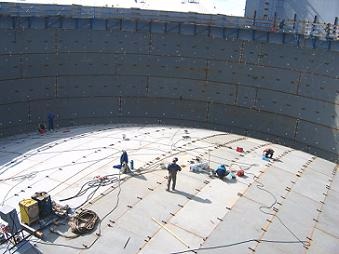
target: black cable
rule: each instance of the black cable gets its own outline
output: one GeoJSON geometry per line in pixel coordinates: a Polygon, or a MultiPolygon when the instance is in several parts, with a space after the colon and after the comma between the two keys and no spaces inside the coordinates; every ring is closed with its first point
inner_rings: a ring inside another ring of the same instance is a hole
{"type": "Polygon", "coordinates": [[[99,185],[90,193],[89,194],[85,200],[85,201],[81,203],[81,204],[74,208],[76,210],[81,207],[85,204],[94,196],[97,191],[101,186],[99,185]]]}
{"type": "Polygon", "coordinates": [[[41,242],[36,242],[39,243],[49,245],[57,246],[61,247],[65,247],[82,250],[90,249],[97,241],[100,237],[102,228],[101,230],[103,220],[105,220],[118,206],[120,198],[121,188],[121,180],[120,175],[122,174],[118,173],[120,174],[112,174],[107,176],[113,176],[118,175],[118,188],[119,188],[118,192],[116,196],[116,203],[114,207],[100,219],[99,218],[98,226],[98,230],[96,234],[97,236],[95,240],[88,246],[84,247],[79,247],[70,245],[60,244],[51,243],[41,242]]]}
{"type": "Polygon", "coordinates": [[[119,199],[121,191],[121,183],[120,172],[118,175],[118,192],[116,196],[117,199],[116,202],[115,206],[105,215],[103,217],[100,221],[99,224],[99,231],[101,235],[101,222],[111,214],[118,206],[120,199],[119,199]]]}
{"type": "MultiPolygon", "coordinates": [[[[57,169],[64,168],[71,166],[83,164],[102,161],[109,158],[106,156],[104,157],[99,159],[91,160],[80,162],[66,164],[59,166],[52,167],[37,171],[33,171],[33,172],[27,174],[19,175],[11,177],[0,179],[0,182],[4,181],[15,180],[23,178],[32,177],[36,176],[38,173],[42,173],[43,172],[57,169]]],[[[113,153],[112,156],[114,155],[113,153]]],[[[93,165],[92,163],[91,165],[93,165]]]]}
{"type": "Polygon", "coordinates": [[[60,244],[48,242],[44,242],[36,240],[28,240],[31,242],[44,245],[50,245],[54,246],[63,247],[79,250],[85,250],[90,248],[87,247],[83,247],[64,244],[60,244]]]}
{"type": "Polygon", "coordinates": [[[95,194],[100,187],[106,186],[112,184],[118,180],[119,179],[115,176],[119,174],[109,174],[111,175],[106,175],[102,177],[97,179],[91,180],[82,185],[82,186],[78,192],[74,195],[70,197],[59,200],[61,202],[75,198],[79,197],[83,195],[90,189],[96,188],[91,192],[89,193],[86,199],[82,204],[78,205],[75,209],[77,209],[82,206],[90,200],[95,194]]]}
{"type": "Polygon", "coordinates": [[[273,193],[268,190],[264,188],[264,184],[255,179],[253,180],[257,183],[259,183],[255,186],[259,189],[271,195],[274,200],[272,204],[268,206],[264,205],[259,206],[259,210],[263,213],[268,215],[275,216],[283,226],[287,229],[289,233],[291,233],[294,238],[298,240],[298,242],[304,245],[305,245],[303,241],[286,225],[278,215],[267,211],[264,211],[264,209],[270,210],[277,202],[277,198],[276,197],[273,193]]]}
{"type": "Polygon", "coordinates": [[[5,202],[7,197],[11,191],[25,180],[26,179],[21,179],[21,181],[20,181],[13,186],[9,189],[8,190],[5,195],[2,201],[1,206],[4,206],[5,202]]]}
{"type": "MultiPolygon", "coordinates": [[[[298,241],[287,241],[275,240],[271,240],[261,239],[263,240],[257,239],[251,239],[242,241],[238,242],[235,242],[230,244],[213,246],[209,247],[206,247],[191,249],[186,250],[177,252],[172,252],[169,254],[179,254],[183,253],[200,251],[207,250],[211,250],[215,249],[226,248],[238,245],[240,245],[251,242],[255,242],[259,243],[263,242],[279,244],[294,244],[301,243],[298,241]]],[[[305,242],[307,241],[303,241],[303,243],[305,242]]]]}

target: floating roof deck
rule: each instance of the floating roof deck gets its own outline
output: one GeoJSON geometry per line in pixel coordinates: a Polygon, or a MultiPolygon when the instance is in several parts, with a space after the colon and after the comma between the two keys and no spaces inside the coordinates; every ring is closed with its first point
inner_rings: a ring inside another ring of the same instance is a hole
{"type": "MultiPolygon", "coordinates": [[[[84,202],[87,195],[62,202],[57,201],[75,195],[84,183],[96,177],[119,172],[111,166],[118,164],[122,148],[128,151],[130,160],[134,160],[135,168],[140,170],[140,174],[121,176],[120,180],[99,189],[93,198],[82,207],[96,212],[103,221],[92,233],[73,239],[66,239],[45,229],[44,240],[29,238],[36,246],[29,248],[29,244],[17,252],[36,253],[34,248],[43,253],[173,253],[200,248],[199,253],[252,253],[253,249],[257,253],[336,253],[339,248],[339,220],[337,214],[339,199],[339,181],[337,175],[338,165],[306,153],[264,141],[232,134],[200,129],[158,126],[114,125],[88,126],[60,130],[42,136],[34,133],[2,139],[0,149],[0,202],[18,208],[18,201],[29,197],[37,191],[47,191],[55,201],[75,207],[84,202]],[[190,172],[190,162],[198,157],[215,169],[220,164],[225,164],[233,170],[245,169],[245,176],[230,182],[211,177],[207,174],[190,172]],[[166,192],[167,172],[163,167],[174,157],[178,157],[183,170],[177,175],[177,192],[166,192]],[[269,146],[275,150],[275,160],[266,161],[261,158],[262,149],[269,146]],[[235,147],[243,147],[244,153],[237,152],[235,147]],[[254,239],[274,242],[259,242],[254,239]]],[[[65,234],[70,234],[68,225],[60,225],[56,228],[65,234]]],[[[1,245],[0,251],[4,252],[7,246],[1,245]]]]}

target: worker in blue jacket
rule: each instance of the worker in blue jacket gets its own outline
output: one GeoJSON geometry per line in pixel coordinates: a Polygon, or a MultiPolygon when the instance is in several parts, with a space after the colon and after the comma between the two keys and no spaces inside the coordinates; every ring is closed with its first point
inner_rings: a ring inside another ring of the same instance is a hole
{"type": "Polygon", "coordinates": [[[120,165],[123,173],[129,173],[130,171],[130,169],[128,165],[128,155],[126,151],[124,150],[123,149],[122,154],[120,158],[120,165]]]}
{"type": "Polygon", "coordinates": [[[225,165],[221,164],[223,165],[221,165],[217,168],[215,172],[217,176],[221,179],[223,179],[229,172],[228,170],[227,172],[225,165]]]}
{"type": "Polygon", "coordinates": [[[53,132],[54,128],[54,122],[55,114],[51,112],[49,112],[47,116],[48,120],[48,130],[50,131],[52,130],[53,132]]]}
{"type": "Polygon", "coordinates": [[[181,171],[181,167],[177,164],[178,158],[174,158],[171,164],[169,164],[167,168],[169,173],[168,178],[167,191],[170,191],[170,186],[172,180],[172,188],[173,192],[175,190],[176,182],[176,176],[178,171],[181,171]]]}
{"type": "Polygon", "coordinates": [[[121,165],[125,162],[127,165],[128,163],[128,155],[126,151],[124,150],[122,150],[122,153],[120,159],[120,165],[121,165]]]}

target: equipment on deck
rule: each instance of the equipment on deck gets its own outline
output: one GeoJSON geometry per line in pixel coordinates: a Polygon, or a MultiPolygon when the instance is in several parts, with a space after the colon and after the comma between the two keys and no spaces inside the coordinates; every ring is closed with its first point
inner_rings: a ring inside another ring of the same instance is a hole
{"type": "Polygon", "coordinates": [[[90,210],[83,210],[77,215],[71,218],[68,224],[71,228],[72,232],[76,234],[84,234],[89,232],[93,230],[99,219],[98,215],[94,212],[90,210]]]}
{"type": "Polygon", "coordinates": [[[238,152],[243,153],[244,151],[242,147],[237,147],[236,150],[238,152]]]}
{"type": "Polygon", "coordinates": [[[28,225],[29,225],[39,220],[39,209],[38,202],[33,199],[25,199],[19,202],[19,203],[21,222],[28,225]]]}
{"type": "Polygon", "coordinates": [[[241,169],[237,171],[236,174],[239,178],[240,177],[244,176],[244,171],[245,170],[241,169]]]}
{"type": "Polygon", "coordinates": [[[32,199],[38,202],[39,212],[39,217],[42,218],[46,217],[52,213],[52,204],[50,196],[47,192],[36,192],[32,197],[32,199]]]}
{"type": "Polygon", "coordinates": [[[21,226],[17,213],[16,209],[12,207],[8,206],[1,206],[0,209],[0,218],[8,224],[8,231],[11,235],[15,235],[17,233],[22,229],[21,226]]]}
{"type": "Polygon", "coordinates": [[[208,163],[196,163],[191,165],[190,166],[190,171],[195,172],[200,172],[207,171],[209,170],[209,166],[208,163]]]}
{"type": "Polygon", "coordinates": [[[233,172],[229,172],[226,176],[226,179],[230,181],[235,179],[236,177],[234,173],[233,172]]]}

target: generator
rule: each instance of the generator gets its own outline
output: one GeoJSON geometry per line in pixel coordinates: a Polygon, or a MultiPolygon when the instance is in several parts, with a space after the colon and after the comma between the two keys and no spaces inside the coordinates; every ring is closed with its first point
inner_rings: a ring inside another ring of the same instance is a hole
{"type": "Polygon", "coordinates": [[[39,210],[38,203],[36,200],[32,199],[25,199],[19,202],[20,214],[21,222],[25,224],[29,225],[39,220],[39,210]]]}
{"type": "Polygon", "coordinates": [[[39,217],[42,218],[49,216],[52,212],[52,204],[50,196],[47,192],[36,192],[31,198],[36,201],[38,202],[39,212],[39,217]]]}

